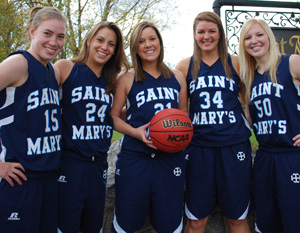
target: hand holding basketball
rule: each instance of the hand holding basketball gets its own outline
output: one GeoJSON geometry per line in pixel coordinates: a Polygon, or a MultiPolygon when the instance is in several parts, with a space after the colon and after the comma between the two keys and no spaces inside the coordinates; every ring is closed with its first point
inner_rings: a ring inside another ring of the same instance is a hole
{"type": "Polygon", "coordinates": [[[193,128],[192,123],[189,118],[187,114],[182,111],[178,109],[170,108],[172,109],[165,109],[159,112],[151,119],[149,129],[149,134],[152,141],[155,146],[160,150],[166,152],[171,152],[169,153],[176,152],[182,150],[188,146],[192,139],[193,133],[193,128]]]}

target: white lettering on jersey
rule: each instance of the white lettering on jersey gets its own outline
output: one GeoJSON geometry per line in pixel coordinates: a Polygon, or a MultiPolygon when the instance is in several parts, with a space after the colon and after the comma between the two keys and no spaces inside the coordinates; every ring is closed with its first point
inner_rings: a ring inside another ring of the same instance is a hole
{"type": "Polygon", "coordinates": [[[77,102],[81,100],[98,100],[112,105],[112,100],[111,102],[110,99],[113,100],[113,96],[114,95],[105,93],[107,91],[103,88],[101,88],[93,86],[81,86],[77,87],[72,90],[72,98],[71,103],[73,103],[77,102]]]}
{"type": "Polygon", "coordinates": [[[31,110],[36,108],[40,106],[51,104],[59,105],[59,94],[58,90],[55,90],[51,88],[43,88],[41,91],[37,90],[29,94],[27,102],[28,102],[27,109],[28,113],[31,110]]]}
{"type": "Polygon", "coordinates": [[[51,136],[37,137],[34,142],[32,138],[27,138],[27,149],[28,147],[27,155],[38,155],[45,154],[57,151],[61,151],[60,146],[61,135],[55,135],[51,136]]]}
{"type": "Polygon", "coordinates": [[[106,138],[110,138],[112,134],[112,127],[107,125],[82,125],[78,128],[76,125],[72,125],[73,131],[72,139],[75,140],[94,140],[106,138]]]}
{"type": "Polygon", "coordinates": [[[202,76],[197,78],[196,83],[194,80],[190,82],[189,91],[190,89],[190,94],[191,94],[196,90],[209,87],[227,88],[232,91],[234,91],[234,87],[235,81],[232,79],[228,79],[228,78],[224,76],[220,76],[214,75],[216,76],[209,75],[211,76],[202,76]],[[229,87],[228,85],[229,83],[229,87]]]}
{"type": "Polygon", "coordinates": [[[158,99],[161,100],[161,99],[172,100],[176,100],[178,104],[179,100],[179,93],[177,89],[166,87],[158,87],[156,88],[148,88],[147,90],[139,92],[136,96],[137,108],[141,107],[145,102],[149,102],[154,101],[158,99]]]}
{"type": "Polygon", "coordinates": [[[236,121],[236,119],[233,111],[215,111],[217,112],[211,111],[207,111],[209,112],[194,113],[194,118],[193,116],[192,124],[199,125],[204,125],[223,124],[224,122],[223,120],[225,116],[229,121],[229,123],[235,123],[236,121]]]}
{"type": "MultiPolygon", "coordinates": [[[[266,121],[260,121],[256,123],[253,123],[253,125],[256,129],[257,131],[257,135],[261,135],[272,134],[272,128],[274,129],[275,125],[279,126],[278,127],[277,132],[279,134],[285,134],[287,131],[286,124],[286,120],[279,120],[277,123],[277,120],[270,120],[266,121]]],[[[274,133],[276,133],[275,131],[274,133]]]]}
{"type": "Polygon", "coordinates": [[[251,101],[257,97],[259,96],[268,95],[272,95],[273,92],[275,96],[279,98],[281,98],[281,91],[284,90],[284,86],[282,86],[282,85],[270,82],[264,82],[266,83],[261,83],[258,85],[253,87],[251,93],[251,101]],[[271,87],[275,87],[276,88],[271,88],[271,87]]]}

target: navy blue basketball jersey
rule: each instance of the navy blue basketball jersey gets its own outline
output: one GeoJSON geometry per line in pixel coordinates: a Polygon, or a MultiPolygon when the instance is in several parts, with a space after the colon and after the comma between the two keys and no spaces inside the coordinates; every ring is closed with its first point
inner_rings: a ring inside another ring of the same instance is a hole
{"type": "MultiPolygon", "coordinates": [[[[180,85],[173,73],[170,79],[166,79],[162,74],[156,79],[145,71],[146,79],[141,82],[136,82],[134,78],[134,80],[131,89],[128,94],[127,99],[126,105],[127,109],[126,113],[127,115],[127,123],[131,125],[132,127],[137,128],[145,124],[150,122],[153,116],[158,112],[164,109],[169,108],[178,108],[179,99],[180,85]]],[[[147,154],[151,153],[156,150],[149,147],[141,141],[125,134],[122,143],[122,149],[127,151],[140,154],[143,153],[147,154]]]]}
{"type": "Polygon", "coordinates": [[[18,87],[8,87],[0,92],[0,125],[1,147],[1,160],[8,162],[18,162],[22,164],[26,171],[49,171],[57,169],[60,161],[61,123],[61,117],[60,113],[58,85],[52,65],[48,61],[47,68],[26,51],[18,51],[10,55],[18,53],[22,53],[28,62],[28,67],[29,75],[27,81],[22,85],[18,87]]]}
{"type": "Polygon", "coordinates": [[[290,55],[285,56],[283,55],[277,69],[277,76],[278,84],[272,83],[269,77],[269,73],[267,71],[262,75],[256,71],[251,91],[250,101],[251,99],[250,110],[254,131],[259,144],[260,149],[264,149],[270,151],[278,151],[279,149],[286,150],[300,150],[300,148],[293,146],[293,137],[300,133],[300,127],[299,123],[300,115],[300,87],[294,85],[292,76],[289,69],[289,59],[290,55]]]}
{"type": "Polygon", "coordinates": [[[62,156],[75,156],[72,154],[79,154],[88,157],[100,156],[102,154],[107,152],[111,143],[111,139],[113,131],[113,121],[110,112],[113,101],[113,94],[106,94],[106,83],[103,77],[97,77],[93,71],[85,64],[75,64],[72,69],[70,74],[62,86],[62,97],[61,101],[62,111],[62,125],[63,135],[62,146],[63,152],[62,156]]]}
{"type": "Polygon", "coordinates": [[[193,139],[191,144],[198,146],[219,147],[228,146],[243,142],[249,139],[251,131],[248,123],[244,115],[242,107],[239,98],[240,79],[233,67],[230,56],[229,57],[229,64],[231,69],[232,75],[231,79],[227,78],[220,57],[211,67],[202,61],[201,60],[200,68],[197,79],[193,80],[192,70],[193,58],[191,58],[187,76],[188,92],[190,100],[189,113],[194,129],[193,139]]]}

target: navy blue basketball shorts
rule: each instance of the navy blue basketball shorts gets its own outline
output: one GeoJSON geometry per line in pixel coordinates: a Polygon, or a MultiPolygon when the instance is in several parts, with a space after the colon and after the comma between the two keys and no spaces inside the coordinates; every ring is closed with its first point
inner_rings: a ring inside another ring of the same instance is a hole
{"type": "Polygon", "coordinates": [[[115,214],[113,224],[113,232],[124,233],[132,233],[137,231],[144,225],[148,212],[152,226],[157,233],[181,233],[183,226],[184,196],[185,168],[185,161],[184,154],[180,152],[175,155],[162,156],[155,154],[147,156],[137,156],[121,152],[118,156],[116,167],[115,188],[116,188],[115,207],[115,214]]]}
{"type": "Polygon", "coordinates": [[[89,161],[73,161],[66,159],[62,159],[61,165],[58,178],[59,186],[59,227],[58,232],[67,233],[82,232],[95,233],[99,233],[102,229],[103,218],[105,201],[106,189],[107,163],[106,158],[107,157],[92,161],[91,157],[89,161]]]}
{"type": "Polygon", "coordinates": [[[255,158],[254,167],[254,193],[256,212],[256,228],[257,232],[270,233],[296,233],[300,232],[300,152],[280,152],[272,153],[260,150],[258,150],[255,158]]]}
{"type": "Polygon", "coordinates": [[[246,218],[249,210],[252,188],[252,159],[250,141],[222,148],[214,147],[198,147],[191,145],[185,150],[187,159],[186,178],[186,198],[185,211],[188,218],[192,220],[199,220],[207,217],[211,214],[218,203],[219,203],[225,216],[229,219],[241,220],[246,218]]]}
{"type": "Polygon", "coordinates": [[[52,233],[57,232],[58,206],[58,198],[57,175],[56,171],[39,175],[39,173],[34,174],[26,173],[28,180],[22,182],[22,185],[18,185],[15,181],[15,186],[11,187],[4,179],[1,180],[0,185],[0,233],[52,233]]]}

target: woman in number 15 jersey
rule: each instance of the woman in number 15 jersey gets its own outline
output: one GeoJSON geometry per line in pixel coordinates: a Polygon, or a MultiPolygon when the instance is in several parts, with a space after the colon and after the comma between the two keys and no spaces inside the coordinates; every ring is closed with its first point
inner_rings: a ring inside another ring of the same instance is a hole
{"type": "Polygon", "coordinates": [[[60,162],[61,122],[58,85],[59,79],[59,72],[50,62],[62,49],[64,44],[66,31],[66,20],[60,11],[52,7],[36,7],[31,10],[27,29],[30,40],[30,48],[26,51],[20,50],[12,54],[0,64],[0,135],[1,139],[0,170],[0,203],[0,233],[10,232],[19,233],[53,233],[57,231],[58,206],[57,191],[57,171],[60,162]]]}

